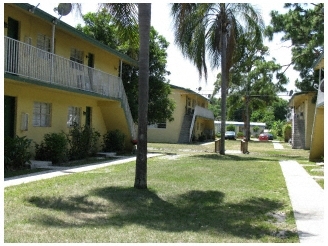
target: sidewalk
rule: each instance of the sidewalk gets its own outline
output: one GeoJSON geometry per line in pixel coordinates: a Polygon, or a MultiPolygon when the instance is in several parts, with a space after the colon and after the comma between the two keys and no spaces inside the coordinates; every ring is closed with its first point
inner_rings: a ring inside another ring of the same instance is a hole
{"type": "MultiPolygon", "coordinates": [[[[136,157],[132,157],[122,158],[114,161],[110,161],[105,163],[90,165],[85,165],[77,167],[71,168],[73,167],[65,167],[55,166],[53,167],[49,170],[41,172],[29,174],[30,175],[25,175],[8,178],[4,178],[4,187],[12,186],[44,179],[52,178],[57,176],[61,176],[70,174],[75,173],[87,171],[112,165],[116,165],[121,164],[128,162],[135,161],[136,157]]],[[[147,157],[149,158],[157,156],[162,154],[148,154],[147,157]]]]}
{"type": "Polygon", "coordinates": [[[297,227],[300,243],[324,244],[324,195],[324,191],[308,173],[304,169],[297,161],[281,161],[280,164],[282,171],[286,181],[286,184],[293,209],[295,219],[297,227]]]}

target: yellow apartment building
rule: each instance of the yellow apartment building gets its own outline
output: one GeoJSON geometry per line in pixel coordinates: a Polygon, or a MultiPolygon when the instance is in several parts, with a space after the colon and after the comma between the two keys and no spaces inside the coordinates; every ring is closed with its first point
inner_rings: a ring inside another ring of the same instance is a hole
{"type": "MultiPolygon", "coordinates": [[[[292,112],[291,122],[292,124],[292,147],[296,149],[305,149],[310,150],[309,159],[311,161],[323,160],[324,154],[324,79],[320,74],[317,86],[317,91],[295,93],[292,97],[289,102],[292,112]]],[[[324,54],[322,53],[320,57],[314,62],[313,69],[324,69],[324,54]]]]}
{"type": "Polygon", "coordinates": [[[208,109],[208,99],[205,97],[189,89],[171,85],[171,94],[168,96],[175,101],[176,107],[173,114],[174,120],[171,122],[167,122],[150,125],[148,127],[148,142],[182,143],[189,143],[195,140],[214,140],[214,117],[213,112],[208,109]]]}
{"type": "Polygon", "coordinates": [[[74,123],[81,125],[89,125],[103,135],[108,131],[118,129],[126,135],[126,146],[131,146],[131,140],[136,138],[134,125],[127,99],[120,75],[120,69],[123,62],[137,66],[137,62],[129,57],[93,39],[53,16],[29,4],[21,3],[4,3],[4,10],[4,115],[4,136],[25,136],[38,143],[43,139],[44,134],[63,131],[67,133],[74,123]]]}

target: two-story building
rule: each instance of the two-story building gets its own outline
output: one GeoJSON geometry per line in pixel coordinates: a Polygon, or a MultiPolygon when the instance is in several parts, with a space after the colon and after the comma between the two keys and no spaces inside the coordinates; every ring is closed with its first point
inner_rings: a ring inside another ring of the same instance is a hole
{"type": "MultiPolygon", "coordinates": [[[[299,149],[305,149],[310,150],[309,160],[313,161],[322,159],[324,155],[324,80],[321,76],[321,71],[317,86],[317,91],[295,93],[289,101],[289,105],[291,109],[291,115],[290,119],[292,126],[292,148],[299,149]]],[[[322,70],[324,67],[324,54],[321,55],[314,63],[313,68],[322,70]]]]}
{"type": "Polygon", "coordinates": [[[46,133],[61,132],[68,132],[74,123],[90,126],[102,134],[108,131],[118,129],[126,135],[126,145],[131,147],[131,140],[136,138],[134,125],[127,99],[120,75],[120,69],[124,62],[138,67],[137,61],[93,39],[53,16],[48,14],[32,5],[23,3],[4,3],[4,118],[4,136],[26,136],[39,144],[46,133]]]}
{"type": "Polygon", "coordinates": [[[155,124],[148,126],[148,142],[184,143],[189,143],[195,140],[203,140],[214,139],[214,117],[213,112],[208,109],[208,99],[205,97],[189,89],[171,85],[171,94],[168,96],[175,101],[176,107],[173,114],[174,120],[171,122],[167,122],[155,124]]]}

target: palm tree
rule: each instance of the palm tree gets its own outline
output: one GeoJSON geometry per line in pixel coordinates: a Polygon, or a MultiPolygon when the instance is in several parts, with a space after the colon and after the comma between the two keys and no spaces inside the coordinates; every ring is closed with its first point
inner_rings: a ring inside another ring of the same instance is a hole
{"type": "Polygon", "coordinates": [[[134,187],[140,189],[147,189],[147,129],[148,121],[147,114],[148,110],[149,74],[149,46],[150,34],[151,12],[151,3],[138,3],[139,38],[140,42],[139,61],[139,71],[138,104],[138,146],[136,162],[136,170],[134,187]]]}
{"type": "Polygon", "coordinates": [[[136,162],[135,182],[134,187],[138,189],[147,189],[147,129],[148,121],[147,117],[148,109],[149,74],[149,46],[150,34],[151,12],[151,3],[141,3],[137,4],[131,3],[105,3],[100,5],[105,8],[112,15],[114,22],[120,31],[121,34],[127,39],[135,37],[130,35],[133,33],[137,22],[139,25],[139,71],[138,104],[138,146],[136,162]]]}
{"type": "MultiPolygon", "coordinates": [[[[198,70],[200,77],[204,74],[206,80],[207,78],[207,67],[206,65],[207,55],[211,63],[213,69],[221,65],[221,136],[225,135],[226,107],[226,100],[228,84],[229,71],[237,57],[235,49],[238,42],[238,38],[241,34],[250,32],[253,33],[252,42],[262,42],[262,36],[264,24],[260,14],[249,3],[174,3],[171,8],[171,13],[173,17],[174,25],[175,42],[180,48],[183,54],[195,64],[198,70]]],[[[224,137],[221,137],[220,154],[225,154],[225,142],[224,137]]]]}

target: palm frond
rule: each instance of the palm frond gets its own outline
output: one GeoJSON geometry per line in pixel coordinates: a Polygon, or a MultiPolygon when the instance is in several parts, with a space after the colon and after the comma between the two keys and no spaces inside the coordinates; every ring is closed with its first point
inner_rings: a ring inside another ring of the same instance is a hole
{"type": "Polygon", "coordinates": [[[99,9],[104,9],[112,16],[112,20],[115,25],[116,25],[121,36],[121,38],[128,40],[132,43],[138,43],[139,37],[136,35],[130,35],[133,34],[138,34],[138,8],[137,4],[133,3],[99,3],[99,9]]]}

